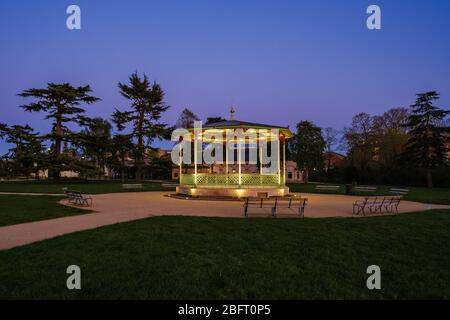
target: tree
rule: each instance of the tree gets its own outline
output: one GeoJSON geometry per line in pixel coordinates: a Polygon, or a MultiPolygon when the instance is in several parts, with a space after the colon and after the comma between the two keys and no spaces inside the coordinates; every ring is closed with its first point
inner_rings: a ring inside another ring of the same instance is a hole
{"type": "Polygon", "coordinates": [[[190,110],[186,108],[181,112],[181,113],[176,123],[176,127],[179,128],[185,128],[185,129],[194,127],[194,122],[200,120],[198,116],[190,110]]]}
{"type": "Polygon", "coordinates": [[[374,119],[368,113],[359,113],[353,117],[351,127],[344,129],[344,139],[348,148],[348,156],[351,163],[357,170],[361,179],[364,180],[370,163],[374,160],[377,151],[376,144],[376,136],[374,130],[373,123],[374,119]]]}
{"type": "Polygon", "coordinates": [[[170,107],[164,104],[164,93],[160,86],[155,82],[151,85],[148,78],[145,73],[142,80],[136,72],[129,77],[129,85],[120,83],[118,84],[121,94],[131,102],[131,111],[120,111],[116,109],[113,115],[113,120],[120,132],[124,130],[127,124],[131,124],[132,128],[130,137],[138,140],[134,152],[135,162],[137,169],[136,180],[143,180],[143,167],[145,164],[145,149],[150,146],[156,138],[169,138],[171,130],[166,124],[160,122],[161,115],[170,107]]]}
{"type": "Polygon", "coordinates": [[[104,174],[104,169],[106,156],[111,150],[111,134],[112,126],[108,121],[99,117],[97,117],[92,119],[86,118],[83,121],[85,128],[78,134],[77,145],[82,151],[82,155],[93,162],[99,174],[104,174]]]}
{"type": "Polygon", "coordinates": [[[48,83],[46,88],[42,89],[27,89],[18,95],[22,97],[31,97],[36,99],[36,101],[20,107],[29,112],[44,112],[47,114],[45,119],[52,119],[52,132],[45,137],[53,142],[52,150],[54,155],[49,159],[53,168],[55,178],[59,180],[60,174],[60,168],[66,166],[65,157],[61,157],[61,147],[63,141],[71,141],[71,132],[65,124],[72,122],[79,123],[82,115],[85,111],[80,105],[83,103],[90,104],[100,100],[88,93],[93,92],[88,84],[87,86],[74,87],[68,83],[58,84],[52,83],[48,83]]]}
{"type": "MultiPolygon", "coordinates": [[[[338,139],[338,131],[332,127],[328,127],[324,129],[323,137],[325,142],[325,150],[329,153],[332,151],[333,146],[337,143],[338,139]]],[[[331,158],[330,154],[327,154],[326,157],[326,171],[328,172],[330,168],[331,164],[331,158]]]]}
{"type": "Polygon", "coordinates": [[[111,167],[115,169],[121,173],[121,177],[122,183],[125,182],[126,159],[134,149],[134,146],[129,135],[117,134],[112,139],[112,143],[111,147],[112,155],[109,160],[111,167]]]}
{"type": "Polygon", "coordinates": [[[433,105],[433,101],[439,100],[439,94],[434,91],[417,94],[417,98],[415,104],[411,105],[411,113],[405,126],[409,131],[410,138],[408,139],[403,157],[407,161],[425,168],[427,172],[427,186],[431,188],[433,186],[432,175],[432,169],[441,165],[448,165],[448,158],[447,154],[448,150],[445,145],[444,134],[448,129],[440,126],[450,111],[441,109],[433,105]]]}
{"type": "Polygon", "coordinates": [[[309,173],[314,170],[322,170],[324,163],[323,152],[325,148],[325,142],[320,128],[308,121],[301,121],[296,125],[297,131],[291,143],[292,154],[297,164],[298,168],[303,168],[305,171],[305,182],[308,182],[309,178],[309,173]]]}
{"type": "Polygon", "coordinates": [[[388,168],[392,168],[399,164],[399,158],[405,147],[408,137],[407,129],[404,126],[408,119],[409,113],[408,109],[404,108],[392,108],[385,112],[380,116],[373,117],[373,127],[376,149],[375,159],[380,165],[388,168]]]}
{"type": "Polygon", "coordinates": [[[14,146],[9,149],[5,158],[13,161],[12,171],[16,175],[20,174],[27,176],[34,172],[39,178],[38,171],[43,168],[45,158],[44,151],[44,147],[42,143],[42,138],[29,126],[14,125],[9,127],[5,124],[0,124],[0,138],[4,139],[6,143],[12,144],[14,146]]]}

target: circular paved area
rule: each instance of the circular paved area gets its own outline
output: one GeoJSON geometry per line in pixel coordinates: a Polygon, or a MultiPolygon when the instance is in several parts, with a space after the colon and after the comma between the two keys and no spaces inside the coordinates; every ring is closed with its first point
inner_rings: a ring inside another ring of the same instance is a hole
{"type": "MultiPolygon", "coordinates": [[[[97,212],[107,213],[119,217],[124,215],[130,217],[172,215],[201,216],[218,217],[243,217],[243,212],[242,201],[226,201],[190,200],[173,198],[167,197],[168,192],[131,192],[127,193],[122,193],[95,195],[93,196],[93,205],[91,209],[97,212]]],[[[363,199],[359,196],[334,195],[330,194],[305,194],[301,195],[309,199],[305,211],[305,217],[310,218],[335,217],[355,217],[352,213],[352,204],[357,200],[363,199]]],[[[450,207],[406,201],[401,201],[399,208],[399,212],[404,212],[421,211],[434,208],[450,207]]],[[[271,211],[267,209],[259,212],[259,215],[269,215],[271,211]]],[[[295,212],[283,211],[279,212],[295,216],[295,212]]],[[[64,199],[62,203],[67,203],[64,199]]]]}
{"type": "MultiPolygon", "coordinates": [[[[168,192],[128,192],[97,195],[92,196],[94,206],[87,208],[95,211],[94,213],[33,222],[10,226],[0,227],[0,250],[7,249],[74,232],[91,229],[112,224],[155,216],[169,215],[223,217],[243,217],[242,201],[214,201],[175,199],[166,196],[168,192]]],[[[302,194],[309,199],[305,212],[305,218],[342,217],[355,217],[352,213],[352,203],[362,197],[338,195],[310,194],[302,194]]],[[[450,208],[449,206],[426,204],[407,201],[402,201],[399,207],[399,212],[410,212],[441,208],[450,208]]],[[[295,212],[280,212],[280,216],[296,216],[295,212]]],[[[258,215],[269,216],[268,210],[258,215]]],[[[62,204],[67,204],[67,200],[63,200],[62,204]]]]}

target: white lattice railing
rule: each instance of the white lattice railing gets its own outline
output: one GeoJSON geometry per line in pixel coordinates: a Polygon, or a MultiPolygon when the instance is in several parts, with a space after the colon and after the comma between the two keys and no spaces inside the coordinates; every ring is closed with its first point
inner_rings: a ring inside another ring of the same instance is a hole
{"type": "Polygon", "coordinates": [[[244,186],[273,186],[284,185],[283,177],[281,176],[279,182],[279,178],[277,174],[264,175],[256,174],[241,174],[241,180],[239,184],[239,174],[235,173],[226,175],[227,174],[220,174],[198,173],[197,176],[197,181],[195,182],[195,174],[181,174],[180,184],[187,185],[226,186],[224,185],[237,186],[239,185],[244,186]]]}

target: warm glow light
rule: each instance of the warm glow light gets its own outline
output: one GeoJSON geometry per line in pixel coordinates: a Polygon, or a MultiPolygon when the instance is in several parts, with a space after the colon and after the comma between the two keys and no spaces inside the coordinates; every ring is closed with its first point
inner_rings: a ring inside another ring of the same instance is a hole
{"type": "Polygon", "coordinates": [[[241,198],[244,192],[244,190],[242,189],[238,189],[237,188],[236,193],[239,199],[240,198],[241,198]]]}

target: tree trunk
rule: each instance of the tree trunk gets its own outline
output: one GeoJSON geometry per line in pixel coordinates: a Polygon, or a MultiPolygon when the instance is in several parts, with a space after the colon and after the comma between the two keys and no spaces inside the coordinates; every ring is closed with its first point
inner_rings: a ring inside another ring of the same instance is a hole
{"type": "Polygon", "coordinates": [[[145,114],[143,109],[141,109],[139,114],[138,139],[139,156],[137,157],[136,172],[136,180],[138,181],[142,181],[142,165],[144,161],[144,152],[145,154],[144,145],[144,138],[142,126],[143,126],[145,117],[145,114]]]}
{"type": "MultiPolygon", "coordinates": [[[[61,153],[62,132],[62,130],[61,121],[58,117],[56,120],[56,126],[55,131],[56,129],[55,148],[54,152],[55,158],[56,159],[58,159],[61,153]]],[[[53,179],[57,180],[58,182],[60,179],[60,170],[58,169],[53,169],[53,179]]]]}
{"type": "Polygon", "coordinates": [[[310,182],[309,181],[309,172],[308,168],[305,168],[304,181],[306,183],[310,182]]]}
{"type": "Polygon", "coordinates": [[[432,188],[433,187],[432,176],[432,172],[430,167],[428,167],[427,170],[427,186],[428,188],[432,188]]]}
{"type": "Polygon", "coordinates": [[[121,179],[122,183],[125,183],[125,155],[122,155],[122,162],[121,175],[121,179]]]}

